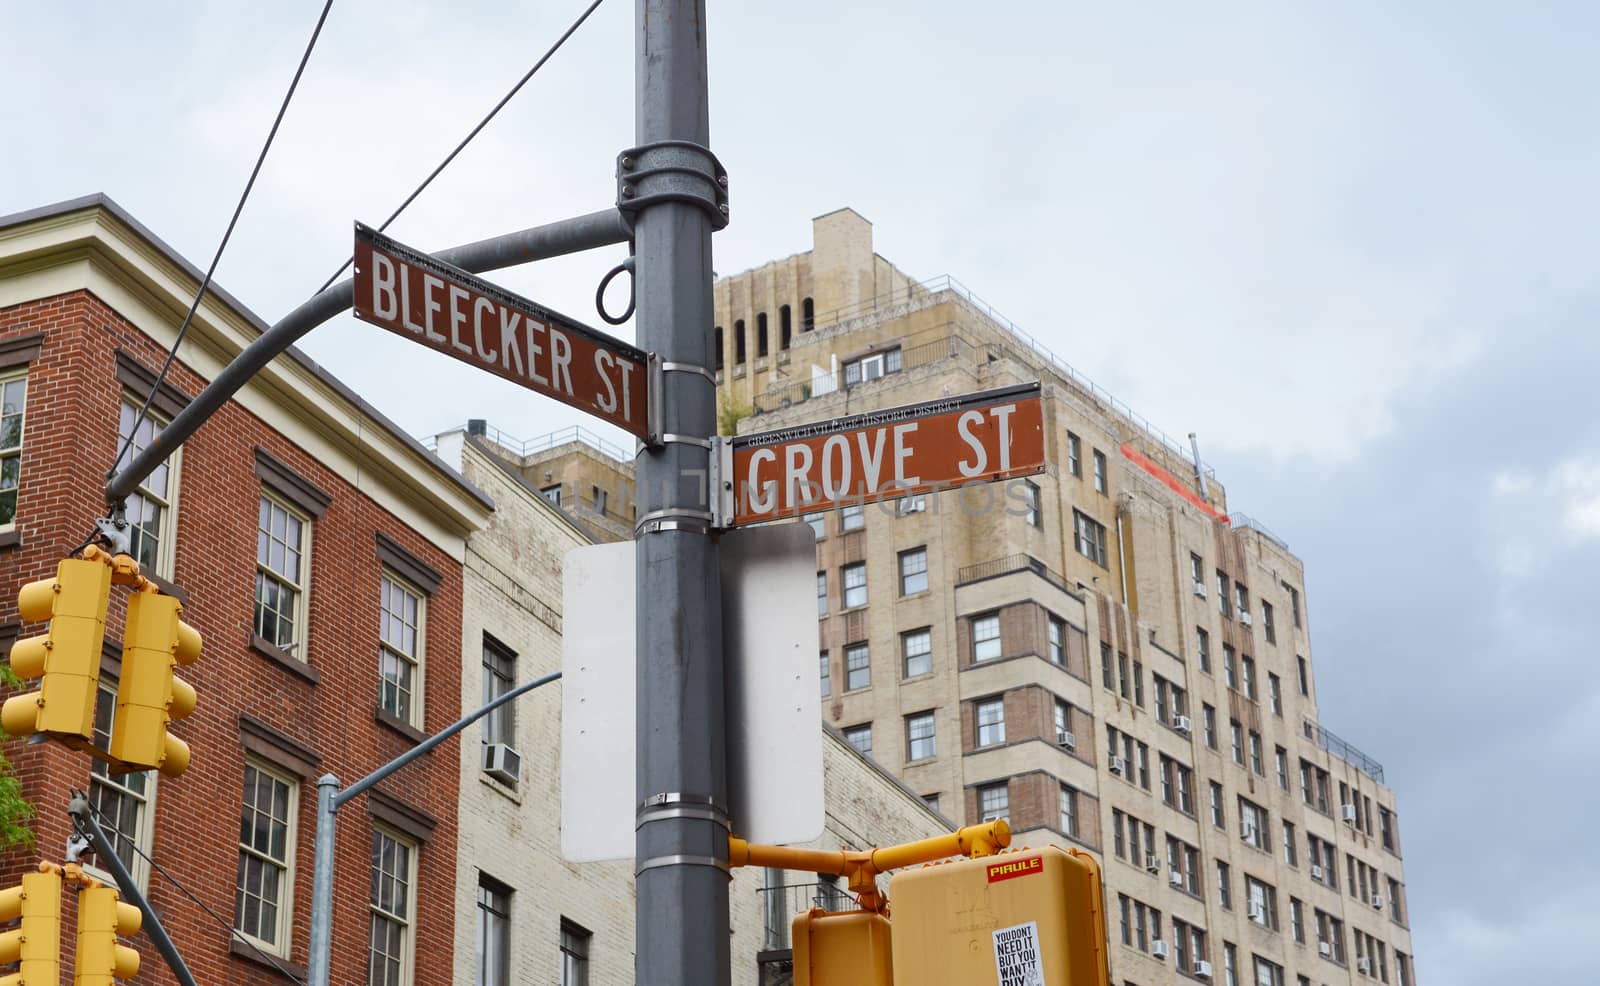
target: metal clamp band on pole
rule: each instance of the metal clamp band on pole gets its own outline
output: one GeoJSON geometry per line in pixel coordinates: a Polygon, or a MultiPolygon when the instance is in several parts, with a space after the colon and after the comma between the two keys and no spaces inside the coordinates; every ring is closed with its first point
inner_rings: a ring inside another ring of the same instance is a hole
{"type": "Polygon", "coordinates": [[[710,512],[681,507],[671,507],[649,512],[641,516],[635,524],[635,535],[666,530],[693,530],[697,533],[709,533],[715,518],[710,512]]]}
{"type": "Polygon", "coordinates": [[[685,817],[701,818],[718,822],[723,828],[731,828],[730,819],[726,809],[709,796],[671,792],[666,792],[648,796],[639,806],[636,816],[640,823],[666,818],[685,817]]]}
{"type": "Polygon", "coordinates": [[[725,873],[729,872],[729,866],[727,862],[714,857],[683,854],[673,854],[651,858],[638,864],[635,871],[636,876],[648,870],[664,867],[684,865],[695,866],[703,866],[718,869],[725,873]]]}
{"type": "Polygon", "coordinates": [[[678,444],[694,446],[709,450],[713,447],[711,439],[668,433],[663,433],[657,437],[657,444],[678,444]]]}
{"type": "Polygon", "coordinates": [[[706,212],[713,230],[722,230],[729,221],[728,175],[714,154],[706,147],[693,141],[668,139],[651,142],[622,151],[617,158],[617,209],[633,217],[646,206],[667,202],[680,202],[696,206],[706,212]]]}
{"type": "Polygon", "coordinates": [[[715,374],[710,370],[703,366],[681,362],[661,361],[659,365],[662,372],[682,372],[696,374],[705,378],[715,386],[717,382],[715,374]]]}

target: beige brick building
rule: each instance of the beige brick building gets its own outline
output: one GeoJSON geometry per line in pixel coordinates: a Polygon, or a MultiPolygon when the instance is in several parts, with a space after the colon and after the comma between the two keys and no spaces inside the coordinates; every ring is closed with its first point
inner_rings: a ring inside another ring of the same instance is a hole
{"type": "MultiPolygon", "coordinates": [[[[810,514],[818,551],[819,677],[825,722],[957,823],[1008,816],[1020,844],[1080,845],[1103,861],[1113,978],[1138,985],[1187,976],[1223,984],[1416,983],[1395,797],[1379,766],[1320,725],[1302,563],[1264,525],[1228,510],[1226,488],[1176,443],[948,278],[916,283],[873,252],[870,223],[848,208],[813,220],[813,249],[716,282],[716,358],[724,432],[743,434],[1021,382],[1042,381],[1048,469],[1031,480],[810,514]]],[[[626,479],[626,461],[602,463],[591,440],[516,460],[579,491],[626,479]]],[[[625,487],[608,498],[619,519],[628,509],[625,487]]]]}
{"type": "MultiPolygon", "coordinates": [[[[621,986],[635,982],[633,861],[571,864],[560,858],[560,682],[537,690],[469,730],[462,740],[454,942],[455,982],[564,983],[562,963],[581,964],[591,986],[621,986]],[[510,769],[496,744],[517,752],[519,769],[510,769]]],[[[464,570],[461,708],[473,709],[513,686],[561,668],[561,565],[566,552],[593,540],[585,528],[612,517],[592,496],[565,496],[558,510],[540,464],[545,447],[532,453],[531,482],[509,465],[504,448],[479,435],[456,431],[437,438],[437,452],[495,502],[489,526],[468,538],[464,570]]],[[[823,728],[826,830],[816,846],[861,848],[907,841],[947,831],[950,824],[882,769],[847,745],[837,732],[823,728]]],[[[817,877],[794,876],[786,889],[770,873],[737,870],[731,887],[733,983],[743,986],[760,981],[762,953],[782,952],[791,905],[804,908],[819,890],[817,877]]],[[[567,452],[573,457],[601,456],[599,441],[567,452]]]]}

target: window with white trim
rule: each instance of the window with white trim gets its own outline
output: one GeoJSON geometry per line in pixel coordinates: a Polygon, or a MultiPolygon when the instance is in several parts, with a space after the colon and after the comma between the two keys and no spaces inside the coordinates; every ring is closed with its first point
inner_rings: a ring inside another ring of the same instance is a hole
{"type": "Polygon", "coordinates": [[[1075,548],[1079,554],[1093,561],[1102,567],[1107,567],[1106,527],[1078,510],[1074,510],[1074,538],[1075,548]]]}
{"type": "Polygon", "coordinates": [[[0,377],[0,531],[14,528],[20,483],[20,458],[28,382],[26,372],[0,377]]]}
{"type": "Polygon", "coordinates": [[[867,573],[865,561],[845,565],[841,568],[843,608],[848,609],[865,605],[867,601],[867,573]]]}
{"type": "Polygon", "coordinates": [[[258,520],[258,550],[254,615],[254,631],[258,636],[302,661],[306,660],[306,591],[309,581],[309,567],[306,560],[311,520],[264,491],[260,497],[258,520]]]}
{"type": "Polygon", "coordinates": [[[976,721],[976,746],[980,748],[1005,743],[1004,703],[1000,697],[977,702],[975,711],[976,721]]]}
{"type": "Polygon", "coordinates": [[[817,576],[817,610],[819,619],[826,616],[828,612],[827,580],[825,571],[818,571],[817,576]]]}
{"type": "Polygon", "coordinates": [[[1008,819],[1009,811],[1009,791],[1007,781],[980,787],[978,793],[980,823],[985,823],[999,819],[1008,819]]]}
{"type": "Polygon", "coordinates": [[[1023,517],[1028,524],[1037,528],[1042,528],[1042,516],[1040,490],[1037,484],[1025,479],[1022,486],[1023,492],[1023,517]]]}
{"type": "Polygon", "coordinates": [[[870,662],[869,647],[867,643],[849,644],[845,649],[846,677],[846,691],[852,691],[867,687],[870,683],[870,662]]]}
{"type": "Polygon", "coordinates": [[[840,508],[840,527],[843,532],[864,528],[864,506],[859,504],[844,506],[840,508]]]}
{"type": "Polygon", "coordinates": [[[900,578],[900,596],[907,596],[928,591],[928,566],[927,551],[924,546],[899,553],[898,557],[900,578]]]}
{"type": "Polygon", "coordinates": [[[936,747],[935,716],[933,710],[910,715],[906,718],[908,761],[912,762],[929,759],[936,755],[936,747]]]}
{"type": "Polygon", "coordinates": [[[920,629],[906,632],[901,635],[903,662],[903,677],[910,678],[931,673],[931,628],[925,627],[920,629]]]}
{"type": "Polygon", "coordinates": [[[1002,646],[1000,630],[1000,619],[998,613],[991,613],[974,617],[971,623],[974,661],[978,662],[1000,657],[1002,653],[1002,646]]]}
{"type": "MultiPolygon", "coordinates": [[[[177,488],[177,468],[181,452],[180,448],[153,470],[126,499],[125,508],[129,523],[130,553],[138,562],[143,572],[156,574],[168,579],[173,578],[175,547],[174,517],[177,488]]],[[[150,446],[166,425],[152,410],[140,422],[127,455],[129,461],[150,446]]],[[[127,440],[142,403],[124,395],[120,407],[118,449],[127,440]]]]}
{"type": "Polygon", "coordinates": [[[291,916],[298,788],[296,779],[248,758],[244,770],[234,928],[262,950],[284,957],[290,954],[291,916]]]}
{"type": "MultiPolygon", "coordinates": [[[[113,776],[105,763],[97,759],[92,761],[89,800],[99,822],[118,857],[142,888],[148,885],[149,863],[146,858],[152,851],[154,800],[157,774],[151,770],[113,776]]],[[[96,748],[108,750],[116,705],[116,680],[102,678],[96,697],[93,740],[96,748]]]]}
{"type": "Polygon", "coordinates": [[[369,965],[368,986],[409,986],[413,977],[416,852],[414,844],[384,829],[374,829],[371,847],[369,965]]]}
{"type": "Polygon", "coordinates": [[[845,728],[843,732],[846,741],[860,753],[865,756],[870,756],[872,752],[872,738],[871,723],[845,728]]]}
{"type": "Polygon", "coordinates": [[[1052,616],[1048,618],[1048,658],[1054,664],[1065,667],[1066,662],[1066,650],[1065,646],[1066,632],[1065,622],[1052,616]]]}
{"type": "Polygon", "coordinates": [[[404,722],[420,728],[422,720],[423,595],[385,570],[380,577],[380,684],[379,707],[404,722]]]}

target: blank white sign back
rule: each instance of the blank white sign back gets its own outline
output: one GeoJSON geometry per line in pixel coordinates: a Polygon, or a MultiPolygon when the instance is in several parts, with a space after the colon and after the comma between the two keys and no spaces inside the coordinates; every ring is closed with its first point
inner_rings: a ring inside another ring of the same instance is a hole
{"type": "MultiPolygon", "coordinates": [[[[807,843],[821,835],[824,823],[820,701],[815,660],[820,644],[813,600],[816,565],[814,534],[808,525],[791,523],[736,530],[721,537],[729,801],[735,835],[763,844],[807,843]]],[[[569,553],[564,561],[561,792],[563,857],[576,862],[632,858],[635,850],[636,765],[634,544],[584,546],[569,553]]]]}

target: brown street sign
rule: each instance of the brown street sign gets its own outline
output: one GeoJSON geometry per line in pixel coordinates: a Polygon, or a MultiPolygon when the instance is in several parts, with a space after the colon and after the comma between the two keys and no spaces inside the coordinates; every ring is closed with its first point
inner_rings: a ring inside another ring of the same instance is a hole
{"type": "Polygon", "coordinates": [[[1044,444],[1040,384],[1034,383],[877,411],[731,439],[735,526],[765,521],[841,505],[850,505],[1035,474],[1044,469],[1044,444]]]}
{"type": "Polygon", "coordinates": [[[591,413],[643,439],[649,438],[648,357],[643,351],[453,266],[401,244],[358,222],[355,228],[355,316],[469,364],[591,413]]]}

